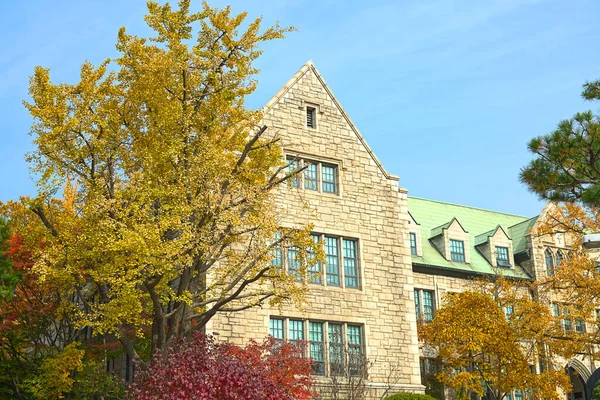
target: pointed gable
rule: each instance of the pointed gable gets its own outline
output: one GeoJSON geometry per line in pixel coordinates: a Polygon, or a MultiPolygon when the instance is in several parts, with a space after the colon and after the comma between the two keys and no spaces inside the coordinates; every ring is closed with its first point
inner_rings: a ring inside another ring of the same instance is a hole
{"type": "MultiPolygon", "coordinates": [[[[339,114],[358,140],[361,149],[365,151],[369,154],[372,165],[376,166],[386,179],[394,181],[399,181],[399,177],[388,173],[367,143],[364,138],[343,108],[328,86],[323,78],[310,59],[292,77],[266,104],[263,110],[264,114],[270,114],[289,98],[293,91],[298,91],[301,97],[297,103],[298,109],[304,109],[307,104],[316,106],[318,109],[317,117],[324,113],[324,109],[332,109],[339,114]]],[[[302,125],[302,118],[298,117],[296,122],[302,125]]],[[[298,93],[293,94],[298,98],[298,93]]]]}

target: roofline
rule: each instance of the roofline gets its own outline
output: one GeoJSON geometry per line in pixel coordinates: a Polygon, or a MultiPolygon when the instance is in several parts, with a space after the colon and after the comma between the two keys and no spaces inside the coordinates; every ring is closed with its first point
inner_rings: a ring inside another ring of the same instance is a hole
{"type": "MultiPolygon", "coordinates": [[[[441,266],[421,263],[412,262],[412,266],[413,272],[427,273],[431,275],[431,271],[438,272],[437,275],[440,275],[454,277],[486,277],[498,275],[497,274],[474,271],[468,271],[441,266]]],[[[519,266],[527,276],[526,277],[506,276],[502,276],[509,279],[528,280],[530,281],[534,279],[527,272],[524,268],[519,266]]]]}
{"type": "Polygon", "coordinates": [[[370,147],[360,132],[347,114],[330,89],[323,78],[314,65],[312,60],[308,60],[266,104],[263,108],[264,114],[268,113],[275,104],[279,102],[279,101],[309,70],[313,72],[324,88],[329,96],[344,118],[374,161],[386,178],[395,181],[399,181],[400,179],[398,175],[389,174],[370,147]]]}
{"type": "MultiPolygon", "coordinates": [[[[487,209],[471,206],[454,203],[446,202],[438,200],[434,200],[421,197],[413,196],[408,196],[409,199],[412,198],[414,199],[428,201],[443,204],[473,209],[477,210],[490,212],[516,217],[524,218],[524,220],[528,220],[536,217],[526,217],[521,215],[508,213],[504,212],[487,209]]],[[[514,225],[521,223],[526,221],[522,221],[514,225]]]]}

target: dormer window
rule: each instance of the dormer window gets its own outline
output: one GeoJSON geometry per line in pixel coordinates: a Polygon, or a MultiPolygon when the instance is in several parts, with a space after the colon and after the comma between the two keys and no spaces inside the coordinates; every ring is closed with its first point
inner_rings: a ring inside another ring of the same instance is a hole
{"type": "Polygon", "coordinates": [[[450,239],[450,251],[451,261],[456,262],[462,262],[464,263],[466,261],[465,256],[464,242],[459,240],[450,239]]]}
{"type": "Polygon", "coordinates": [[[495,247],[496,251],[496,260],[497,266],[504,267],[511,267],[511,265],[509,255],[509,251],[508,247],[497,246],[495,247]]]}
{"type": "Polygon", "coordinates": [[[315,107],[307,106],[306,109],[306,127],[315,129],[317,125],[316,116],[316,109],[315,107]]]}

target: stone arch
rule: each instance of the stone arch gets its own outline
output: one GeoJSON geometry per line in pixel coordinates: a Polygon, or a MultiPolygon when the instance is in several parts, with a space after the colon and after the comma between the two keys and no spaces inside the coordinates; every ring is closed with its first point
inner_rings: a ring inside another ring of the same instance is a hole
{"type": "Polygon", "coordinates": [[[579,359],[571,359],[566,367],[566,371],[569,375],[573,388],[573,392],[569,393],[568,399],[578,399],[587,400],[591,399],[591,391],[589,383],[590,378],[592,375],[588,368],[579,359]]]}
{"type": "Polygon", "coordinates": [[[572,368],[577,372],[584,382],[585,383],[587,383],[592,374],[590,371],[584,363],[577,359],[572,359],[567,366],[572,368]]]}

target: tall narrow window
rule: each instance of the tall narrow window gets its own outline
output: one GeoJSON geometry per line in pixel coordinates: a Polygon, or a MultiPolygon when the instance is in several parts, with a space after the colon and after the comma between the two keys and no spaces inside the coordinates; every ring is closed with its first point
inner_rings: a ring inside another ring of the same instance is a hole
{"type": "Polygon", "coordinates": [[[414,290],[415,300],[415,309],[418,323],[428,322],[432,322],[435,309],[434,296],[434,292],[428,290],[416,289],[414,290]]]}
{"type": "Polygon", "coordinates": [[[508,305],[504,307],[504,311],[506,320],[508,321],[513,313],[514,313],[514,308],[512,305],[508,305]]]}
{"type": "Polygon", "coordinates": [[[337,184],[336,180],[337,170],[337,166],[331,165],[323,164],[321,165],[322,185],[322,191],[326,193],[337,193],[337,184]]]}
{"type": "Polygon", "coordinates": [[[418,289],[414,289],[414,298],[415,306],[416,318],[418,322],[421,320],[422,316],[420,303],[420,290],[418,289]]]}
{"type": "Polygon", "coordinates": [[[434,308],[433,292],[431,291],[424,291],[426,290],[422,291],[423,303],[423,318],[426,322],[430,322],[433,320],[434,308]]]}
{"type": "Polygon", "coordinates": [[[270,321],[270,335],[274,337],[275,339],[282,340],[284,339],[284,330],[283,326],[284,322],[283,319],[275,318],[271,318],[270,321]]]}
{"type": "Polygon", "coordinates": [[[575,330],[579,333],[584,333],[585,331],[585,327],[584,323],[582,319],[577,319],[575,325],[575,330]]]}
{"type": "Polygon", "coordinates": [[[349,363],[349,374],[352,376],[360,376],[363,371],[362,347],[361,338],[361,330],[360,326],[352,325],[347,325],[347,335],[349,363]]]}
{"type": "Polygon", "coordinates": [[[560,250],[558,250],[556,254],[555,267],[560,267],[563,263],[564,257],[565,259],[563,252],[560,250]]]}
{"type": "Polygon", "coordinates": [[[545,254],[545,260],[547,275],[549,276],[553,276],[554,274],[554,264],[553,255],[550,249],[546,249],[545,254]]]}
{"type": "Polygon", "coordinates": [[[451,261],[458,262],[465,262],[465,257],[464,242],[462,241],[450,239],[450,249],[451,261]]]}
{"type": "Polygon", "coordinates": [[[329,343],[329,353],[330,371],[330,375],[335,376],[344,375],[344,354],[343,333],[342,324],[334,323],[328,323],[329,343]]]}
{"type": "Polygon", "coordinates": [[[509,251],[508,247],[506,247],[496,246],[496,257],[497,265],[501,267],[509,267],[511,266],[509,256],[509,251]]]}
{"type": "Polygon", "coordinates": [[[306,126],[310,128],[316,128],[316,108],[307,106],[306,109],[306,126]]]}
{"type": "Polygon", "coordinates": [[[317,164],[311,162],[304,170],[304,189],[316,191],[318,190],[317,171],[317,164]]]}
{"type": "Polygon", "coordinates": [[[353,288],[358,288],[358,273],[357,262],[356,241],[354,240],[343,239],[343,261],[344,267],[345,283],[346,287],[353,288]]]}
{"type": "Polygon", "coordinates": [[[567,309],[563,307],[562,309],[562,313],[565,318],[562,319],[562,323],[565,331],[566,333],[570,333],[573,329],[573,325],[572,321],[570,317],[570,311],[567,309]]]}
{"type": "Polygon", "coordinates": [[[326,268],[326,279],[327,285],[336,286],[340,286],[339,256],[338,243],[338,239],[334,237],[327,237],[326,235],[325,240],[326,268]]]}
{"type": "Polygon", "coordinates": [[[289,340],[298,347],[300,348],[301,344],[299,342],[304,341],[304,321],[300,320],[289,320],[289,340]]]}
{"type": "Polygon", "coordinates": [[[289,247],[287,250],[287,260],[288,272],[293,276],[296,281],[302,281],[302,277],[300,274],[301,264],[300,260],[297,259],[298,255],[298,248],[294,247],[289,247]]]}
{"type": "MultiPolygon", "coordinates": [[[[297,158],[293,157],[287,157],[287,162],[288,166],[287,169],[287,173],[290,174],[299,169],[299,162],[297,158]]],[[[299,188],[300,186],[300,178],[298,174],[297,174],[289,180],[291,186],[295,188],[299,188]]]]}
{"type": "Polygon", "coordinates": [[[309,321],[309,348],[310,356],[314,362],[313,369],[313,373],[317,375],[325,375],[325,364],[324,347],[323,326],[323,322],[317,322],[309,321]]]}
{"type": "Polygon", "coordinates": [[[517,400],[523,400],[523,392],[521,390],[517,390],[516,392],[515,390],[515,395],[514,399],[517,400]]]}
{"type": "Polygon", "coordinates": [[[417,247],[416,234],[414,233],[409,233],[410,245],[410,249],[411,255],[417,255],[417,247]]]}
{"type": "MultiPolygon", "coordinates": [[[[318,284],[322,284],[322,266],[321,261],[312,266],[308,268],[308,277],[310,283],[318,284]]],[[[320,243],[319,242],[319,236],[317,235],[311,234],[311,237],[316,244],[320,243]]],[[[314,257],[314,252],[310,251],[309,253],[309,257],[314,257]]]]}
{"type": "MultiPolygon", "coordinates": [[[[278,268],[282,268],[283,264],[283,253],[281,248],[281,244],[277,244],[271,251],[271,253],[273,257],[271,261],[271,266],[278,268]]],[[[279,232],[277,232],[274,237],[274,241],[278,241],[281,237],[279,232]]]]}

